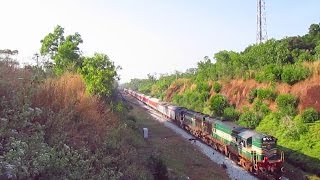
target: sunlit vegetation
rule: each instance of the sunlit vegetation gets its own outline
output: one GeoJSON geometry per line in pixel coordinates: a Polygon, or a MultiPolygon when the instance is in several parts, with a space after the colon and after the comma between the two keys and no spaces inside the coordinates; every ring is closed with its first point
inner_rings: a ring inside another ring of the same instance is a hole
{"type": "Polygon", "coordinates": [[[320,119],[319,115],[320,107],[315,104],[320,101],[315,89],[319,89],[320,35],[320,24],[312,24],[309,28],[309,32],[302,36],[286,37],[279,40],[271,39],[263,43],[251,45],[241,52],[223,50],[215,54],[212,61],[207,55],[200,61],[195,69],[190,69],[183,73],[179,72],[159,78],[135,79],[124,86],[184,107],[215,116],[223,116],[223,120],[234,121],[240,125],[273,135],[278,138],[280,144],[286,152],[287,161],[309,171],[320,174],[320,144],[319,127],[320,119]],[[306,102],[304,98],[314,103],[306,102]],[[292,93],[289,89],[295,89],[292,93]]]}
{"type": "Polygon", "coordinates": [[[78,46],[82,41],[80,34],[64,36],[64,29],[58,25],[52,33],[48,34],[42,41],[41,54],[52,60],[36,66],[29,65],[21,67],[14,57],[19,53],[14,50],[0,50],[0,175],[0,179],[146,179],[152,179],[150,168],[159,165],[158,161],[148,167],[148,160],[141,160],[137,155],[137,148],[140,144],[141,138],[137,129],[127,125],[127,108],[117,99],[116,84],[118,67],[104,54],[96,54],[92,57],[83,57],[78,46]]]}

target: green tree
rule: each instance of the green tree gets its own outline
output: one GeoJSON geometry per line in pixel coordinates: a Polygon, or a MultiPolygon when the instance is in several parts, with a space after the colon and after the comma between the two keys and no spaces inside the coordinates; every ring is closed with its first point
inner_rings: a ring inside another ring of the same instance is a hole
{"type": "Polygon", "coordinates": [[[82,63],[81,52],[78,46],[82,43],[83,43],[83,41],[79,33],[75,33],[75,34],[64,37],[64,30],[61,26],[57,25],[52,33],[50,33],[47,35],[40,41],[42,45],[41,46],[40,51],[41,55],[46,55],[50,57],[54,62],[54,70],[57,75],[61,75],[64,71],[69,70],[73,71],[81,67],[82,63]]]}
{"type": "Polygon", "coordinates": [[[118,77],[117,70],[121,68],[120,67],[116,67],[112,61],[111,61],[107,55],[98,53],[95,53],[93,57],[88,57],[84,58],[83,65],[83,66],[80,71],[84,78],[87,85],[87,88],[90,93],[94,93],[103,96],[110,96],[112,92],[114,82],[119,79],[118,77]]]}
{"type": "Polygon", "coordinates": [[[218,94],[214,96],[210,99],[210,110],[213,111],[214,115],[221,116],[223,115],[224,111],[225,108],[228,107],[228,102],[226,97],[220,94],[218,94]]]}
{"type": "Polygon", "coordinates": [[[316,34],[320,33],[320,25],[318,24],[311,24],[309,28],[309,34],[315,36],[313,35],[318,35],[316,34]]]}

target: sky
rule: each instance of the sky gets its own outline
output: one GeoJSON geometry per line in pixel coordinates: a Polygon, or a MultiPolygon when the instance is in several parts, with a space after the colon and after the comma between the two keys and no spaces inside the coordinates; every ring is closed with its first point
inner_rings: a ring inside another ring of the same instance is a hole
{"type": "MultiPolygon", "coordinates": [[[[247,46],[256,43],[256,0],[127,0],[0,0],[0,49],[19,49],[18,61],[22,64],[29,63],[35,63],[31,56],[39,52],[41,45],[40,41],[58,25],[64,27],[66,35],[78,32],[84,41],[80,47],[84,55],[92,56],[95,52],[107,54],[114,63],[122,67],[120,74],[121,82],[127,82],[134,78],[146,78],[148,74],[157,74],[172,73],[176,70],[183,71],[189,68],[194,68],[206,55],[213,59],[213,55],[221,50],[243,51],[247,46]]],[[[289,0],[266,0],[267,37],[278,39],[288,36],[305,35],[311,23],[320,23],[320,15],[319,10],[320,0],[295,1],[289,0]]]]}

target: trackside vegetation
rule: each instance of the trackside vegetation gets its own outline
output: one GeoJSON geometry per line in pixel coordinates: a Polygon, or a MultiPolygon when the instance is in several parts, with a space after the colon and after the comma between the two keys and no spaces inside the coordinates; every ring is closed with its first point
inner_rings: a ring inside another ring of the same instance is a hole
{"type": "Polygon", "coordinates": [[[319,112],[320,108],[316,103],[320,101],[317,89],[320,88],[320,24],[311,24],[306,35],[287,37],[278,40],[271,39],[263,43],[250,45],[241,52],[229,51],[225,50],[215,53],[212,60],[206,55],[203,60],[199,61],[196,68],[191,68],[183,72],[176,72],[172,74],[162,74],[158,79],[151,75],[146,79],[134,79],[124,86],[148,95],[154,96],[168,102],[204,113],[216,116],[221,116],[223,120],[234,121],[239,124],[274,136],[278,139],[278,143],[285,152],[287,161],[307,171],[320,175],[320,138],[319,134],[320,122],[319,112]]]}
{"type": "MultiPolygon", "coordinates": [[[[54,31],[45,36],[41,42],[40,55],[40,64],[20,66],[16,58],[18,51],[6,49],[0,51],[0,179],[152,179],[154,169],[159,166],[166,172],[166,167],[159,158],[140,158],[138,148],[143,146],[143,140],[138,130],[128,125],[127,109],[119,100],[116,89],[118,77],[117,72],[119,68],[104,53],[97,53],[89,57],[83,56],[79,47],[83,41],[79,33],[65,36],[63,27],[57,26],[54,31]]],[[[160,176],[166,177],[165,173],[160,176]]]]}

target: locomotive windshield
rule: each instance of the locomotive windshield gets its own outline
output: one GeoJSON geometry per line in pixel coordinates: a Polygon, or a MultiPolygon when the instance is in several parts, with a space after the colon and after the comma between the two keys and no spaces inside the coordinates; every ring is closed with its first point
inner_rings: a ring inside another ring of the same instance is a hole
{"type": "Polygon", "coordinates": [[[276,140],[277,142],[276,138],[272,137],[265,137],[263,138],[262,139],[262,148],[268,150],[272,150],[270,149],[276,148],[276,140]]]}

